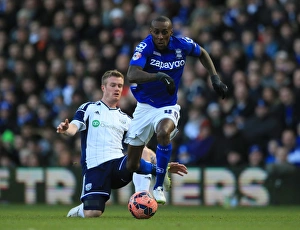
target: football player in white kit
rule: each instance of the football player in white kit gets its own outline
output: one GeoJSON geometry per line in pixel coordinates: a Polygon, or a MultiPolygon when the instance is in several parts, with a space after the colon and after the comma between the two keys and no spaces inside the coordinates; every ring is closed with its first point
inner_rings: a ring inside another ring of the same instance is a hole
{"type": "MultiPolygon", "coordinates": [[[[103,96],[101,100],[96,102],[88,102],[81,105],[77,110],[71,123],[67,118],[57,126],[57,133],[73,136],[79,131],[81,134],[81,161],[83,180],[81,199],[82,203],[69,211],[67,217],[98,217],[102,215],[105,209],[105,204],[110,197],[111,190],[120,188],[125,186],[132,181],[133,173],[126,168],[127,155],[123,154],[123,138],[125,133],[129,128],[131,118],[120,110],[117,105],[121,97],[124,83],[124,76],[118,70],[111,70],[104,73],[102,77],[101,88],[103,92],[103,96]]],[[[156,166],[141,158],[140,167],[135,173],[147,174],[156,174],[156,166]]],[[[170,164],[170,172],[182,175],[187,173],[187,168],[183,165],[174,162],[170,164]]],[[[148,190],[150,185],[144,184],[139,182],[139,189],[148,190]]],[[[149,149],[145,148],[145,156],[149,158],[150,154],[155,154],[149,149]]]]}

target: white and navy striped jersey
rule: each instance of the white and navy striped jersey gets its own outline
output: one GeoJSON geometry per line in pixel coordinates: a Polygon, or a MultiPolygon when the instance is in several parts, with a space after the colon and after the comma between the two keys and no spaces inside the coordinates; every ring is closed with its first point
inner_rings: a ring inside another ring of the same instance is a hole
{"type": "Polygon", "coordinates": [[[95,167],[107,161],[124,156],[122,141],[125,133],[128,129],[131,121],[131,118],[126,114],[122,112],[120,108],[109,108],[106,104],[101,101],[89,102],[81,105],[77,110],[71,123],[76,125],[81,133],[81,162],[83,173],[88,169],[95,167]]]}

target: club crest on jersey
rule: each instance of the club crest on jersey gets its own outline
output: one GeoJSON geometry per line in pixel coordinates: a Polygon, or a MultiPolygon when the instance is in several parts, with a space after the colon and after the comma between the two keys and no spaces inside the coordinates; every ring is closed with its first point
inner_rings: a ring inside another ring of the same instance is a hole
{"type": "Polygon", "coordinates": [[[178,59],[182,59],[182,50],[180,49],[175,49],[176,58],[178,59]]]}
{"type": "Polygon", "coordinates": [[[92,186],[92,183],[89,183],[85,185],[85,190],[87,191],[91,190],[92,186]]]}
{"type": "Polygon", "coordinates": [[[141,58],[142,54],[139,52],[135,52],[132,58],[134,61],[139,60],[137,59],[141,58]]]}
{"type": "Polygon", "coordinates": [[[138,52],[142,52],[146,47],[148,45],[144,42],[141,42],[136,48],[135,50],[138,52]]]}
{"type": "Polygon", "coordinates": [[[97,120],[93,120],[92,123],[93,128],[94,127],[98,127],[100,124],[101,123],[97,120]]]}

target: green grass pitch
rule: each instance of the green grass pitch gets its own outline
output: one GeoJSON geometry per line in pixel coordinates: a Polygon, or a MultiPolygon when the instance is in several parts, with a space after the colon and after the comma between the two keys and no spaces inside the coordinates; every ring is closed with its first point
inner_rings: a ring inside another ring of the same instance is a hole
{"type": "Polygon", "coordinates": [[[102,217],[90,219],[76,218],[66,218],[66,214],[72,206],[60,205],[24,205],[0,204],[0,230],[99,230],[167,230],[207,230],[223,229],[262,230],[266,229],[275,230],[287,230],[300,229],[300,206],[237,207],[237,208],[226,209],[222,207],[190,206],[173,206],[169,205],[163,206],[159,206],[157,213],[151,219],[145,220],[134,219],[128,211],[126,206],[108,205],[102,217]]]}

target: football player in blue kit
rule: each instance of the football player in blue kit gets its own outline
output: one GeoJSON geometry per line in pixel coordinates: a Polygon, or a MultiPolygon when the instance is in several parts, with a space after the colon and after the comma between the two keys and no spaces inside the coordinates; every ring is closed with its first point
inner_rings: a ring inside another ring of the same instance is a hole
{"type": "MultiPolygon", "coordinates": [[[[72,121],[66,119],[58,125],[56,132],[70,136],[74,136],[77,132],[81,132],[81,162],[83,179],[81,199],[83,203],[71,209],[67,215],[69,217],[97,217],[101,216],[105,208],[105,204],[110,197],[111,190],[120,188],[125,186],[132,181],[133,173],[126,168],[127,157],[123,152],[123,140],[125,132],[127,131],[131,122],[131,118],[121,111],[117,106],[122,93],[124,82],[124,77],[118,70],[111,70],[105,72],[102,78],[101,88],[103,92],[103,96],[101,100],[96,102],[88,102],[81,105],[77,110],[72,121]]],[[[138,173],[156,175],[155,165],[141,159],[140,166],[136,171],[138,173]]],[[[187,169],[184,165],[174,162],[170,163],[170,172],[182,175],[187,173],[187,169]]],[[[149,190],[150,184],[141,184],[138,189],[149,190]]],[[[152,150],[145,148],[144,151],[149,158],[152,150]]]]}
{"type": "Polygon", "coordinates": [[[164,16],[160,16],[152,20],[150,27],[150,34],[136,46],[135,50],[130,62],[127,74],[129,82],[136,84],[131,86],[131,90],[137,101],[137,105],[133,114],[133,118],[124,143],[128,143],[128,151],[127,168],[132,171],[136,171],[139,167],[142,151],[144,147],[152,137],[155,131],[157,138],[157,147],[156,151],[157,165],[157,171],[156,182],[154,186],[153,194],[158,203],[165,204],[166,200],[163,190],[163,183],[168,163],[172,154],[171,138],[176,134],[178,121],[180,117],[180,107],[177,103],[177,92],[186,61],[187,56],[197,57],[209,73],[212,85],[217,94],[224,99],[228,90],[227,86],[222,82],[218,76],[214,65],[207,51],[191,39],[187,37],[178,38],[173,35],[173,30],[171,20],[164,16]]]}

